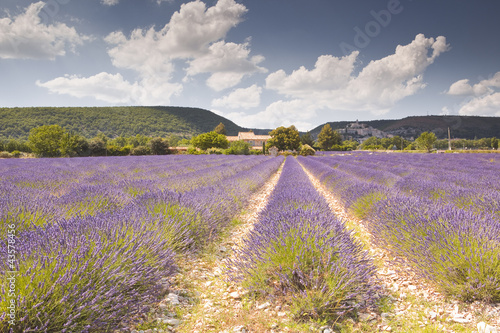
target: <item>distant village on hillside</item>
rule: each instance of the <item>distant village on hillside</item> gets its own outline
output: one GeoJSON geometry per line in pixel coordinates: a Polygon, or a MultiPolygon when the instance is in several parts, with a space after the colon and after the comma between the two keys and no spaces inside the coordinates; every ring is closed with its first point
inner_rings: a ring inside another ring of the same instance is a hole
{"type": "Polygon", "coordinates": [[[378,129],[372,127],[365,124],[359,123],[357,119],[356,122],[348,124],[344,129],[338,129],[337,132],[342,136],[344,140],[352,140],[361,143],[371,137],[384,138],[390,138],[394,136],[378,129]]]}

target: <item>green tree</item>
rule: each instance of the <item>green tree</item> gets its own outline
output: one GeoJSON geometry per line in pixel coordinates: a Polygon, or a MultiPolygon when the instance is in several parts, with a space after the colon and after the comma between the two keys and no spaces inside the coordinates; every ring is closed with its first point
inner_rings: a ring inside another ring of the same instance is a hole
{"type": "Polygon", "coordinates": [[[30,132],[28,140],[31,149],[37,156],[46,157],[55,157],[60,155],[60,144],[64,134],[65,134],[65,130],[61,126],[57,125],[45,125],[39,127],[33,128],[30,132]]]}
{"type": "Polygon", "coordinates": [[[128,143],[128,142],[127,138],[123,137],[124,136],[119,136],[114,139],[107,142],[108,145],[113,145],[119,147],[125,147],[128,143]]]}
{"type": "Polygon", "coordinates": [[[169,154],[169,145],[168,141],[159,137],[150,140],[148,144],[150,150],[153,155],[164,155],[169,154]]]}
{"type": "Polygon", "coordinates": [[[215,132],[219,134],[225,135],[227,134],[226,132],[225,125],[221,122],[220,121],[219,125],[216,126],[214,130],[214,132],[215,132]]]}
{"type": "Polygon", "coordinates": [[[491,148],[497,150],[499,145],[499,139],[498,139],[495,137],[494,136],[491,140],[491,148]]]}
{"type": "Polygon", "coordinates": [[[361,143],[360,148],[363,150],[382,149],[383,149],[383,146],[381,144],[381,139],[378,138],[374,136],[372,136],[361,143]]]}
{"type": "Polygon", "coordinates": [[[305,156],[315,155],[315,151],[311,146],[307,144],[303,144],[301,147],[300,151],[300,155],[305,156]]]}
{"type": "Polygon", "coordinates": [[[223,152],[225,153],[223,154],[232,155],[249,155],[251,146],[250,144],[242,140],[238,140],[231,143],[229,148],[223,152]]]}
{"type": "Polygon", "coordinates": [[[426,150],[429,152],[432,150],[433,146],[437,139],[435,134],[432,132],[423,132],[415,141],[417,148],[422,150],[426,150]]]}
{"type": "Polygon", "coordinates": [[[202,150],[206,150],[210,148],[220,148],[225,149],[230,145],[225,135],[219,134],[214,131],[206,133],[201,134],[192,138],[191,141],[192,145],[202,150]]]}
{"type": "Polygon", "coordinates": [[[323,127],[321,131],[318,136],[318,143],[319,147],[323,150],[329,150],[335,145],[340,145],[342,140],[340,134],[337,132],[332,130],[331,126],[327,122],[323,127]]]}
{"type": "Polygon", "coordinates": [[[268,140],[267,147],[267,149],[272,146],[277,147],[279,151],[290,150],[298,150],[300,146],[300,138],[299,133],[295,126],[291,125],[290,127],[286,128],[282,126],[272,130],[269,134],[272,138],[268,140]]]}
{"type": "Polygon", "coordinates": [[[87,156],[89,153],[89,144],[87,140],[83,137],[77,134],[65,132],[62,136],[60,143],[60,154],[67,157],[82,156],[87,156]]]}
{"type": "Polygon", "coordinates": [[[89,142],[89,151],[91,156],[106,156],[107,154],[107,145],[103,140],[96,137],[96,138],[91,139],[89,142]]]}
{"type": "Polygon", "coordinates": [[[173,134],[169,136],[168,141],[170,146],[173,147],[177,147],[181,139],[180,137],[174,134],[173,134]]]}
{"type": "Polygon", "coordinates": [[[130,153],[132,155],[138,156],[141,155],[150,155],[151,153],[150,149],[148,146],[144,146],[140,145],[142,146],[138,146],[132,149],[130,153]]]}
{"type": "Polygon", "coordinates": [[[360,144],[356,141],[352,140],[346,140],[342,142],[342,146],[345,147],[344,151],[352,151],[356,150],[359,145],[360,144]]]}
{"type": "Polygon", "coordinates": [[[311,132],[308,132],[304,134],[300,137],[301,143],[303,145],[309,145],[311,148],[314,144],[314,141],[310,133],[311,132]]]}
{"type": "Polygon", "coordinates": [[[150,139],[150,138],[146,136],[141,134],[137,134],[135,137],[131,137],[129,141],[130,141],[130,144],[134,147],[143,146],[147,146],[150,139]]]}

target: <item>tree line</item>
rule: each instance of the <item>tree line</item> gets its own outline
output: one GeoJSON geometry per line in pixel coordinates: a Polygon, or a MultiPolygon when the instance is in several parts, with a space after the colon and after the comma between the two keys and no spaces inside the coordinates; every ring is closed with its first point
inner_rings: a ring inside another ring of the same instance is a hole
{"type": "Polygon", "coordinates": [[[23,153],[31,153],[39,157],[75,157],[98,156],[153,155],[164,155],[173,153],[172,147],[181,146],[187,147],[186,151],[190,154],[257,154],[264,153],[272,147],[276,147],[280,151],[288,151],[306,155],[314,154],[315,150],[328,151],[377,150],[421,150],[430,151],[434,149],[444,150],[448,149],[450,144],[452,149],[498,149],[499,140],[495,138],[485,138],[473,140],[459,139],[449,140],[438,140],[435,134],[431,132],[424,132],[415,141],[410,141],[398,136],[387,138],[370,137],[360,144],[356,141],[350,140],[342,140],[342,136],[328,124],[324,125],[315,141],[309,132],[301,135],[295,126],[286,127],[281,126],[268,133],[272,137],[261,150],[253,150],[249,143],[242,141],[228,142],[226,134],[225,124],[221,123],[212,131],[195,136],[190,139],[185,139],[172,135],[167,138],[159,137],[150,137],[140,134],[128,137],[120,136],[113,138],[108,138],[104,133],[100,133],[93,138],[88,139],[81,135],[58,125],[46,125],[37,127],[30,130],[28,140],[12,139],[5,141],[0,141],[0,157],[17,157],[23,153]]]}

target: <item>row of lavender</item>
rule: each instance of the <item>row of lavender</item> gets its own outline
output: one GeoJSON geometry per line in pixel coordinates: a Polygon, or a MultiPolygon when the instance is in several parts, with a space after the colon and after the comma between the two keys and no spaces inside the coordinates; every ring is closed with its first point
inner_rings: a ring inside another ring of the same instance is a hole
{"type": "Polygon", "coordinates": [[[333,319],[350,314],[355,310],[372,303],[375,299],[376,284],[374,280],[375,267],[359,243],[353,240],[343,223],[334,216],[325,200],[316,190],[295,158],[289,157],[286,161],[280,178],[265,209],[260,213],[258,222],[248,236],[236,259],[230,264],[232,276],[257,297],[275,298],[290,304],[292,311],[297,318],[333,319]]]}
{"type": "MultiPolygon", "coordinates": [[[[62,218],[116,211],[131,203],[138,196],[153,190],[173,190],[180,193],[191,191],[197,188],[214,184],[221,179],[249,169],[263,161],[265,157],[250,158],[245,156],[231,156],[224,158],[215,158],[211,156],[171,156],[167,158],[159,156],[146,157],[86,158],[64,159],[42,159],[22,161],[18,163],[14,160],[4,160],[0,166],[0,220],[15,223],[18,231],[32,228],[62,218]]],[[[0,230],[5,235],[5,225],[1,225],[0,230]]]]}
{"type": "Polygon", "coordinates": [[[500,159],[496,156],[477,154],[473,155],[389,154],[355,154],[318,158],[300,158],[300,162],[317,177],[355,214],[364,219],[376,242],[392,251],[399,258],[410,263],[420,275],[434,282],[442,291],[466,301],[482,300],[492,302],[500,302],[500,180],[498,176],[500,169],[500,159]]]}
{"type": "MultiPolygon", "coordinates": [[[[16,226],[16,263],[2,260],[2,281],[6,278],[6,271],[18,271],[15,275],[15,324],[10,326],[10,312],[6,310],[11,301],[6,290],[8,285],[2,284],[0,332],[93,332],[113,330],[125,315],[129,316],[159,298],[161,280],[176,273],[175,256],[195,250],[214,240],[243,206],[249,195],[259,187],[277,170],[283,159],[260,157],[197,157],[154,157],[111,158],[68,160],[62,159],[10,162],[8,166],[2,165],[0,185],[2,189],[0,202],[2,225],[16,226]],[[40,216],[44,223],[25,225],[23,219],[37,221],[40,216]],[[187,187],[182,186],[181,174],[185,176],[187,187]],[[40,188],[46,176],[48,188],[40,188]],[[142,181],[148,181],[152,186],[143,186],[142,181]],[[88,205],[96,208],[91,210],[85,209],[88,205]]],[[[3,233],[0,254],[3,259],[8,257],[8,238],[3,233]]]]}

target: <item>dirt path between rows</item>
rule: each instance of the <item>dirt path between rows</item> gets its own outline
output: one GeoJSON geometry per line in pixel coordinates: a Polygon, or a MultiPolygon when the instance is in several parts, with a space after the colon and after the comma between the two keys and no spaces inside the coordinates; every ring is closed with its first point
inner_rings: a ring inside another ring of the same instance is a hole
{"type": "Polygon", "coordinates": [[[205,258],[194,258],[183,266],[176,279],[179,284],[190,285],[191,290],[196,290],[196,303],[191,310],[182,317],[183,323],[177,328],[176,332],[202,333],[209,332],[262,332],[267,331],[266,323],[262,322],[262,318],[285,317],[285,313],[273,307],[269,303],[259,304],[244,304],[241,299],[244,294],[243,288],[227,280],[224,272],[226,262],[234,256],[234,252],[242,246],[245,237],[253,228],[258,219],[260,211],[266,207],[269,198],[281,174],[282,165],[279,170],[255,193],[250,197],[248,205],[244,212],[238,219],[241,223],[230,234],[226,241],[219,245],[214,254],[205,258]]]}
{"type": "Polygon", "coordinates": [[[463,327],[468,332],[477,332],[476,325],[483,321],[495,327],[500,327],[500,304],[495,307],[477,302],[468,305],[461,302],[448,300],[428,283],[415,275],[409,265],[399,262],[385,249],[377,247],[372,241],[372,236],[364,225],[366,222],[358,219],[349,214],[337,198],[316,178],[306,169],[306,168],[302,167],[319,193],[325,198],[334,214],[341,220],[346,222],[346,227],[353,230],[356,237],[363,243],[378,266],[377,276],[382,282],[387,296],[392,301],[393,307],[390,312],[379,314],[372,312],[362,313],[359,318],[363,321],[371,321],[376,322],[378,331],[399,331],[395,325],[404,321],[415,321],[422,330],[430,329],[436,332],[454,332],[457,325],[461,326],[458,331],[463,332],[463,327]]]}
{"type": "MultiPolygon", "coordinates": [[[[281,174],[282,167],[250,198],[246,210],[237,218],[240,222],[223,241],[202,257],[196,254],[179,262],[180,272],[175,276],[169,294],[159,306],[163,317],[157,319],[168,325],[165,330],[161,329],[157,332],[202,333],[210,332],[233,333],[267,332],[271,333],[290,332],[318,332],[318,327],[296,330],[290,314],[285,307],[276,304],[252,302],[244,299],[245,292],[240,286],[227,280],[225,271],[226,263],[235,256],[235,251],[241,248],[245,238],[258,220],[259,214],[266,206],[269,198],[281,174]]],[[[365,311],[359,315],[359,322],[353,322],[351,332],[478,332],[476,325],[481,322],[500,328],[500,304],[495,307],[476,302],[468,305],[461,302],[448,300],[425,281],[417,278],[408,265],[395,260],[387,250],[378,247],[371,242],[371,235],[364,226],[366,222],[355,218],[348,213],[338,199],[309,172],[303,168],[317,190],[327,201],[333,213],[346,223],[346,227],[352,230],[354,235],[362,242],[378,267],[377,275],[382,284],[387,302],[381,313],[365,311]]],[[[154,333],[151,329],[144,333],[154,333]]],[[[481,332],[496,332],[485,330],[481,332]]]]}

